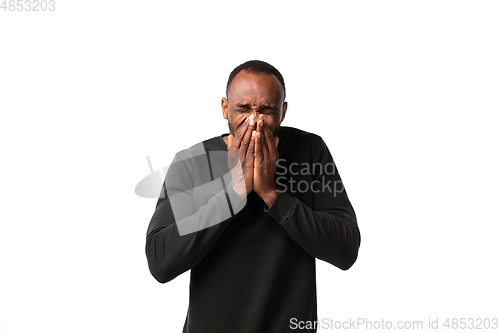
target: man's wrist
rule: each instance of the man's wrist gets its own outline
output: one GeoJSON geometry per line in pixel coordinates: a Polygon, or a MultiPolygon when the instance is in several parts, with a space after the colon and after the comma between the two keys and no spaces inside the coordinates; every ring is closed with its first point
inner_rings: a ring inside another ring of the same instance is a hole
{"type": "Polygon", "coordinates": [[[246,185],[245,187],[243,182],[243,187],[240,181],[236,184],[232,183],[234,182],[232,180],[231,185],[235,193],[242,199],[246,197],[247,196],[246,189],[246,185]]]}
{"type": "Polygon", "coordinates": [[[261,197],[269,209],[271,207],[275,200],[278,194],[276,189],[273,189],[265,194],[261,197]]]}

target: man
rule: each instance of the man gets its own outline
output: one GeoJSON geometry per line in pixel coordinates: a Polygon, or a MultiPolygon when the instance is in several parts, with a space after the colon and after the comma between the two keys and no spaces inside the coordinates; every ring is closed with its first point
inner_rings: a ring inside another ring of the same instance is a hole
{"type": "Polygon", "coordinates": [[[313,322],[317,320],[315,257],[346,270],[356,261],[360,242],[360,235],[355,215],[329,151],[321,137],[295,128],[281,126],[287,111],[285,86],[282,75],[273,66],[261,61],[249,61],[235,68],[229,77],[226,94],[221,103],[223,117],[228,120],[230,133],[212,138],[197,146],[177,154],[164,182],[163,190],[147,232],[146,252],[150,271],[159,282],[164,283],[191,269],[190,302],[183,332],[195,333],[226,332],[248,333],[279,332],[316,332],[316,327],[299,330],[297,322],[313,322]],[[226,157],[213,160],[213,156],[221,153],[226,157]]]}

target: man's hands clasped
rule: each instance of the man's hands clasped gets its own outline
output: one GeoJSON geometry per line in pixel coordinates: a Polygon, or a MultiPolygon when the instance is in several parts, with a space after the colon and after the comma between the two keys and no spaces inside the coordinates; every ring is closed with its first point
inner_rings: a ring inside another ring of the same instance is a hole
{"type": "Polygon", "coordinates": [[[253,176],[254,154],[255,141],[253,138],[253,129],[255,126],[255,120],[252,114],[248,119],[237,128],[235,136],[231,135],[228,138],[228,167],[231,171],[232,175],[232,179],[231,184],[238,195],[243,198],[253,190],[253,176]],[[241,163],[241,168],[235,166],[239,163],[241,163]]]}
{"type": "Polygon", "coordinates": [[[277,148],[279,137],[275,138],[262,115],[256,120],[252,113],[236,130],[234,135],[228,136],[228,166],[232,174],[232,180],[231,184],[238,195],[243,198],[253,190],[263,199],[268,207],[272,205],[277,195],[277,188],[274,177],[277,167],[277,163],[279,156],[277,148]],[[235,168],[237,163],[241,163],[241,168],[235,168]]]}

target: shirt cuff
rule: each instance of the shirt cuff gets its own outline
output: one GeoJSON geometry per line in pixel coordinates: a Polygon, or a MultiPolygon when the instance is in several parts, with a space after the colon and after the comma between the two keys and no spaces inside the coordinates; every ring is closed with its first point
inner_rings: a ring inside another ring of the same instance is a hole
{"type": "Polygon", "coordinates": [[[289,218],[295,208],[296,199],[286,192],[278,192],[277,196],[270,208],[266,208],[266,204],[264,204],[264,211],[272,217],[280,224],[284,224],[289,218]]]}

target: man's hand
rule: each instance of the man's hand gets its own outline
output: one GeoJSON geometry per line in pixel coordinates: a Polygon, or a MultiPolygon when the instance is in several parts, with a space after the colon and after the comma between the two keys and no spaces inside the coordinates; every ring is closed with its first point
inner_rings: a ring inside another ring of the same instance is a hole
{"type": "Polygon", "coordinates": [[[264,201],[269,208],[272,204],[277,196],[277,187],[274,178],[277,167],[277,163],[279,156],[277,148],[279,140],[278,136],[275,139],[264,118],[260,115],[257,122],[257,131],[254,137],[255,139],[255,154],[253,183],[254,190],[264,201]]]}
{"type": "Polygon", "coordinates": [[[255,126],[255,122],[254,115],[250,115],[236,130],[235,136],[231,135],[228,138],[228,168],[231,170],[232,178],[231,184],[236,193],[242,198],[246,197],[253,189],[254,165],[254,155],[255,141],[252,133],[255,126]],[[241,162],[241,169],[236,165],[241,162]]]}

